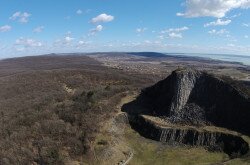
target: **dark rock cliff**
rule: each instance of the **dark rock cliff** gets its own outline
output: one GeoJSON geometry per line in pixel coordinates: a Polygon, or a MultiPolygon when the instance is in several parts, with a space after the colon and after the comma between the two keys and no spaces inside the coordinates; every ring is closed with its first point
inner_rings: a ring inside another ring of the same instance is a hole
{"type": "Polygon", "coordinates": [[[184,144],[194,146],[202,146],[206,147],[210,150],[215,151],[222,151],[226,153],[232,157],[237,157],[246,154],[249,150],[248,143],[244,141],[241,137],[228,133],[221,132],[217,131],[208,131],[200,130],[192,128],[187,128],[175,127],[177,128],[169,127],[163,127],[155,124],[149,121],[141,116],[130,116],[130,123],[133,129],[137,130],[141,135],[147,138],[154,140],[163,142],[172,145],[180,145],[184,144]]]}
{"type": "Polygon", "coordinates": [[[250,100],[249,95],[245,92],[232,85],[230,82],[205,72],[187,69],[174,71],[170,76],[151,87],[147,88],[142,92],[141,97],[146,97],[149,102],[147,103],[147,107],[152,114],[165,117],[174,123],[178,122],[192,124],[209,124],[234,130],[245,134],[250,135],[250,100]]]}

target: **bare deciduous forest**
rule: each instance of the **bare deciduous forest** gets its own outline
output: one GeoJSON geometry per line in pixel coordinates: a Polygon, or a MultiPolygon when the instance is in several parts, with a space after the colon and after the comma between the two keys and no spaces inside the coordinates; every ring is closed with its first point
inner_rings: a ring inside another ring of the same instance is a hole
{"type": "Polygon", "coordinates": [[[130,76],[126,73],[104,67],[98,62],[90,58],[83,56],[42,56],[40,57],[28,57],[4,60],[0,62],[0,90],[0,111],[1,117],[0,140],[0,164],[31,164],[35,162],[39,164],[63,164],[69,159],[76,160],[92,158],[91,144],[102,122],[111,116],[115,106],[126,91],[139,89],[143,85],[153,82],[152,77],[144,78],[139,75],[130,76]]]}

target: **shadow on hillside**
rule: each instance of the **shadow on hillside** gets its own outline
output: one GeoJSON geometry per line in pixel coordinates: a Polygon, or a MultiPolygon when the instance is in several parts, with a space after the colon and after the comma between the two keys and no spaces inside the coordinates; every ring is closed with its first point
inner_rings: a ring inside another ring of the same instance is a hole
{"type": "Polygon", "coordinates": [[[123,113],[124,112],[125,112],[129,115],[134,115],[132,116],[139,115],[143,115],[141,114],[148,115],[152,115],[152,113],[149,107],[149,103],[148,105],[149,100],[145,97],[140,94],[136,99],[130,102],[123,105],[121,109],[123,113]]]}

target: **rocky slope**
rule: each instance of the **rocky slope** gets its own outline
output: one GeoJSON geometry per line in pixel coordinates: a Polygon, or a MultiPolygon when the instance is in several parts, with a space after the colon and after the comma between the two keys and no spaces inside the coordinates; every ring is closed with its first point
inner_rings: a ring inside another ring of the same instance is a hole
{"type": "Polygon", "coordinates": [[[231,157],[236,157],[248,153],[249,149],[249,145],[242,137],[240,133],[250,135],[250,102],[248,89],[228,78],[220,78],[206,72],[189,69],[178,69],[165,79],[148,88],[144,89],[139,97],[135,100],[123,106],[123,111],[127,112],[132,128],[145,137],[154,140],[173,145],[180,145],[203,146],[209,149],[226,152],[231,157]]]}
{"type": "Polygon", "coordinates": [[[206,124],[228,128],[245,134],[250,135],[250,100],[249,96],[245,91],[241,91],[239,88],[232,85],[227,81],[207,73],[190,69],[180,69],[173,72],[170,76],[151,87],[147,88],[142,92],[141,97],[147,98],[148,102],[147,107],[151,113],[158,116],[162,116],[175,123],[181,123],[197,125],[206,124]]]}
{"type": "Polygon", "coordinates": [[[245,154],[249,151],[249,147],[247,142],[243,138],[239,136],[234,132],[216,129],[212,127],[211,128],[201,127],[200,128],[184,126],[174,126],[170,124],[162,124],[156,123],[148,117],[143,115],[135,116],[134,117],[130,116],[130,124],[132,127],[134,129],[143,136],[147,138],[169,144],[170,145],[183,145],[198,146],[202,146],[212,151],[222,151],[229,155],[232,158],[240,156],[245,154]]]}

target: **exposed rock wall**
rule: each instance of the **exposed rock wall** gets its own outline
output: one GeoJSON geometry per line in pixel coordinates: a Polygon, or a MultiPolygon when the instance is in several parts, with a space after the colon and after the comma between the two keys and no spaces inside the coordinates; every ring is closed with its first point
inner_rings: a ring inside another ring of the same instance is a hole
{"type": "Polygon", "coordinates": [[[207,147],[212,150],[223,151],[229,155],[233,157],[243,155],[247,153],[249,149],[248,143],[244,141],[241,137],[234,135],[220,132],[200,131],[193,129],[188,129],[165,127],[158,126],[142,117],[143,116],[130,116],[130,122],[131,126],[143,136],[157,141],[165,142],[171,145],[177,145],[184,144],[194,146],[203,146],[207,147]]]}
{"type": "Polygon", "coordinates": [[[178,70],[173,72],[170,76],[151,87],[144,90],[141,97],[147,97],[150,102],[148,107],[152,113],[167,117],[171,122],[182,122],[192,124],[205,124],[209,123],[218,126],[238,131],[245,134],[250,135],[250,100],[248,95],[234,87],[228,82],[207,73],[193,70],[185,69],[187,70],[178,70]]]}
{"type": "Polygon", "coordinates": [[[176,80],[175,84],[173,84],[173,87],[175,92],[172,98],[172,102],[170,106],[170,114],[174,114],[179,112],[180,111],[184,108],[188,101],[193,88],[194,88],[195,85],[198,77],[199,77],[199,72],[189,72],[186,74],[178,74],[174,75],[176,80]]]}

